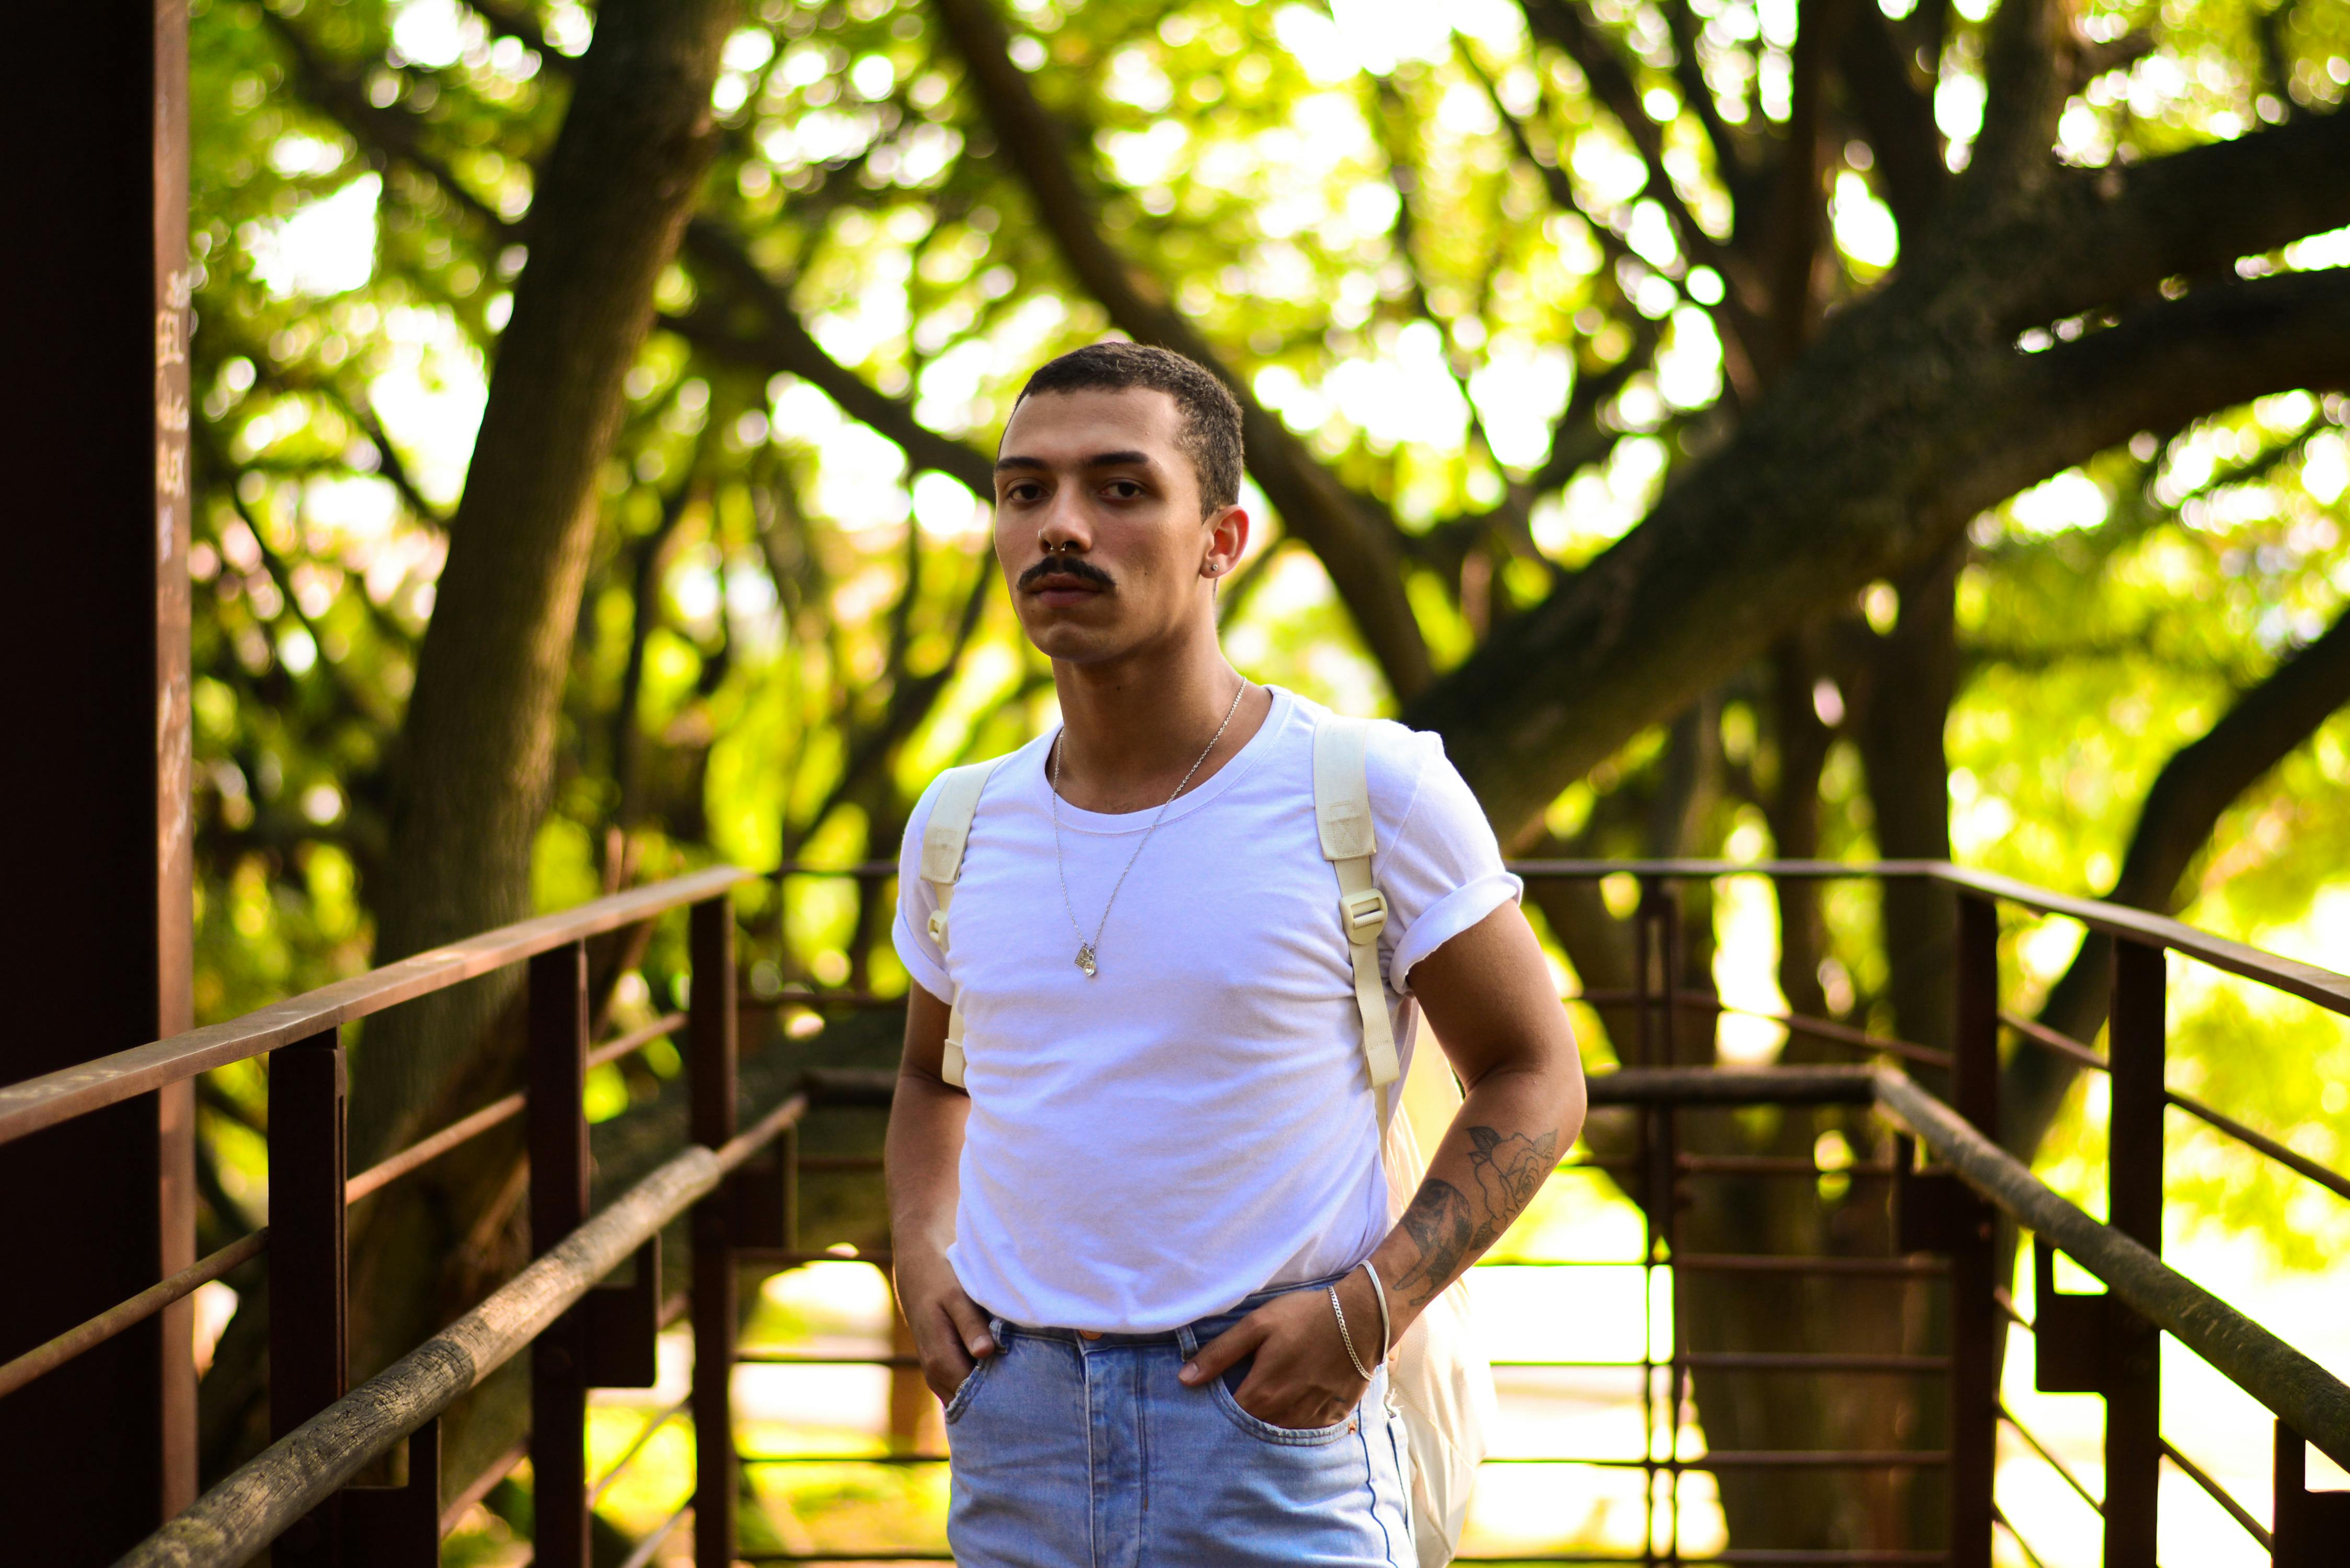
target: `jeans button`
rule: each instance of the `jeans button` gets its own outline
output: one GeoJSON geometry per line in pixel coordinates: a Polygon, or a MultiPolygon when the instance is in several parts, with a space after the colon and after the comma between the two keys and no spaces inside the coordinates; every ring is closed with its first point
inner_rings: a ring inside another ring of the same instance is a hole
{"type": "Polygon", "coordinates": [[[1081,1337],[1090,1341],[1099,1340],[1102,1336],[1099,1331],[1079,1331],[1081,1337]]]}

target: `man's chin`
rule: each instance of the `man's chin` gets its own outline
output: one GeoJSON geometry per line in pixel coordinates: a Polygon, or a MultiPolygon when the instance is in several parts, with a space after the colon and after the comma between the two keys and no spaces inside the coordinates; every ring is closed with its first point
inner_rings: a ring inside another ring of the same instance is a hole
{"type": "Polygon", "coordinates": [[[1137,639],[1108,627],[1082,625],[1059,613],[1031,619],[1025,628],[1032,644],[1042,653],[1057,661],[1083,665],[1107,661],[1131,650],[1137,639]]]}

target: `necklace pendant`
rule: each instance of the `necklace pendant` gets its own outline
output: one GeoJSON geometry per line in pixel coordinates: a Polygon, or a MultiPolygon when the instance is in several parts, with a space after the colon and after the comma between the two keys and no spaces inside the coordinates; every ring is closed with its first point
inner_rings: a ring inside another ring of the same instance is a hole
{"type": "Polygon", "coordinates": [[[1094,978],[1098,971],[1093,947],[1089,944],[1082,944],[1074,961],[1088,979],[1094,978]]]}

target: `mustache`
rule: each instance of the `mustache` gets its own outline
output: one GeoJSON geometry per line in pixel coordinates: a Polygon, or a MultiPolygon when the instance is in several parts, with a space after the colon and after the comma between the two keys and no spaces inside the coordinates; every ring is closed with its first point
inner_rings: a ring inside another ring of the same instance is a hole
{"type": "Polygon", "coordinates": [[[1082,556],[1058,555],[1045,556],[1020,574],[1015,587],[1024,591],[1047,576],[1073,577],[1106,589],[1114,589],[1115,583],[1108,574],[1082,556]]]}

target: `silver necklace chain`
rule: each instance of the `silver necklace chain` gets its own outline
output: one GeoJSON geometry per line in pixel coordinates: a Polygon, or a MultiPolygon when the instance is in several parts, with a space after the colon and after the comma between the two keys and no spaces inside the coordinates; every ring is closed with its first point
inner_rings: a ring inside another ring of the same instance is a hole
{"type": "Polygon", "coordinates": [[[1075,962],[1089,980],[1097,974],[1097,949],[1118,896],[1140,855],[1172,804],[1187,788],[1225,732],[1250,684],[1243,679],[1214,735],[1153,818],[1114,885],[1092,938],[1088,940],[1075,912],[1066,880],[1058,812],[1060,767],[1066,742],[1066,726],[1054,745],[1050,778],[1051,809],[1057,868],[1068,919],[1080,942],[1075,962]]]}

